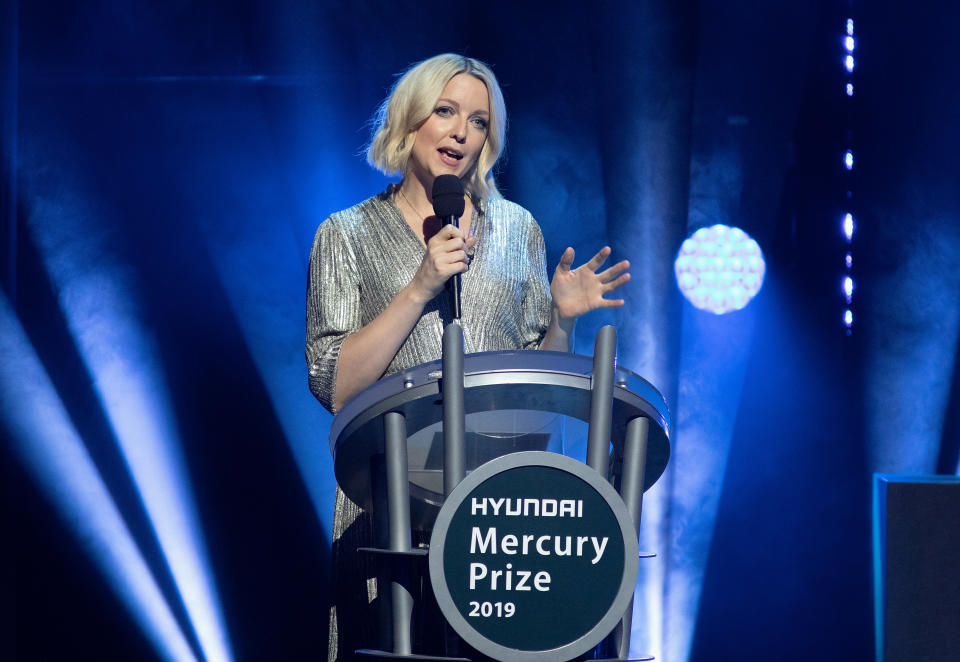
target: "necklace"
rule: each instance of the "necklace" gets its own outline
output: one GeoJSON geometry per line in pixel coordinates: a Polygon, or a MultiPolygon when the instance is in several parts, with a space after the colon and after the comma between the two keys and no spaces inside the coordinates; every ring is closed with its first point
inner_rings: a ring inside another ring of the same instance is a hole
{"type": "MultiPolygon", "coordinates": [[[[417,217],[418,216],[425,225],[427,216],[422,216],[416,208],[412,204],[403,192],[402,188],[399,184],[396,189],[404,201],[417,217]]],[[[469,236],[472,237],[476,234],[476,226],[471,223],[469,236]]],[[[468,252],[468,258],[472,258],[472,250],[468,252]]]]}
{"type": "Polygon", "coordinates": [[[426,217],[421,215],[418,211],[412,204],[403,192],[402,187],[398,186],[398,190],[401,196],[411,210],[420,218],[422,222],[426,223],[426,217]]]}

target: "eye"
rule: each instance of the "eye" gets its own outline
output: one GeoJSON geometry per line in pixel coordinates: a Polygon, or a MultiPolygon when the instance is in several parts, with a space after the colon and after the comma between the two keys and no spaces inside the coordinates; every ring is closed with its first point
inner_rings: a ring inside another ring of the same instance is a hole
{"type": "Polygon", "coordinates": [[[453,113],[453,109],[448,106],[438,106],[434,111],[435,114],[441,117],[450,117],[453,113]]]}
{"type": "Polygon", "coordinates": [[[474,126],[481,130],[486,130],[489,124],[488,121],[480,117],[476,117],[471,120],[473,122],[474,126]]]}

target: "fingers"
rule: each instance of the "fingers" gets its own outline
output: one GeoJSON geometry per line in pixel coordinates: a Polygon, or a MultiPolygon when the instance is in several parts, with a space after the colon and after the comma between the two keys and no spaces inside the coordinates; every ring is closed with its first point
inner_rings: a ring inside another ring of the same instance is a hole
{"type": "Polygon", "coordinates": [[[446,223],[448,224],[443,225],[440,232],[444,232],[449,234],[451,236],[463,236],[462,232],[459,226],[456,226],[451,223],[446,223]]]}
{"type": "MultiPolygon", "coordinates": [[[[596,272],[599,267],[604,263],[611,253],[611,247],[605,246],[593,256],[590,260],[580,267],[596,272]]],[[[569,270],[573,263],[574,259],[574,249],[570,246],[563,254],[557,269],[569,270]]],[[[629,267],[629,262],[623,261],[601,273],[601,275],[610,273],[604,280],[608,280],[615,277],[624,270],[629,267]]]]}
{"type": "Polygon", "coordinates": [[[420,265],[414,277],[412,284],[425,301],[430,300],[442,291],[444,284],[453,275],[467,271],[469,260],[467,252],[476,242],[475,238],[464,239],[462,232],[451,224],[444,226],[429,239],[420,265]]]}
{"type": "Polygon", "coordinates": [[[625,299],[602,299],[601,308],[613,308],[622,307],[625,303],[625,299]]]}
{"type": "Polygon", "coordinates": [[[573,259],[574,253],[573,246],[567,246],[567,248],[560,257],[560,262],[557,263],[557,267],[554,272],[555,274],[562,273],[570,273],[570,269],[573,265],[573,259]]]}
{"type": "Polygon", "coordinates": [[[443,242],[455,238],[463,239],[463,235],[460,229],[450,224],[448,224],[441,227],[427,242],[428,246],[434,242],[443,242]]]}
{"type": "Polygon", "coordinates": [[[460,230],[452,225],[449,224],[444,226],[428,240],[427,245],[428,252],[433,256],[437,256],[461,251],[465,252],[477,242],[475,237],[464,239],[463,235],[460,230]]]}
{"type": "Polygon", "coordinates": [[[466,270],[469,263],[469,258],[467,252],[476,242],[476,238],[469,238],[465,240],[459,230],[451,225],[447,225],[431,238],[428,244],[427,258],[436,274],[443,279],[455,273],[461,273],[466,270]]]}
{"type": "Polygon", "coordinates": [[[628,269],[630,265],[629,261],[624,260],[603,271],[597,273],[598,278],[604,283],[608,283],[611,282],[628,269]]]}
{"type": "Polygon", "coordinates": [[[591,270],[595,271],[604,263],[611,252],[611,248],[609,246],[605,246],[597,253],[584,265],[591,270]]]}
{"type": "Polygon", "coordinates": [[[605,294],[615,291],[630,281],[630,274],[624,274],[612,281],[604,283],[602,287],[602,292],[605,294]]]}

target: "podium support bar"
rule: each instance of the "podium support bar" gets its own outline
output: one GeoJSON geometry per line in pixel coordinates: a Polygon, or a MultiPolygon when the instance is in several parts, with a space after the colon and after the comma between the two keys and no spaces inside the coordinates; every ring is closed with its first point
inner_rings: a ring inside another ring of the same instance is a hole
{"type": "Polygon", "coordinates": [[[595,342],[591,388],[591,411],[588,430],[587,464],[603,476],[608,477],[612,416],[613,389],[617,341],[616,328],[608,325],[600,329],[595,342]]]}
{"type": "MultiPolygon", "coordinates": [[[[409,552],[411,548],[411,530],[408,474],[406,421],[402,413],[388,412],[384,416],[386,469],[388,508],[389,547],[392,552],[409,552]]],[[[413,598],[406,587],[407,577],[397,576],[397,570],[406,564],[397,564],[390,582],[391,594],[393,653],[400,655],[408,655],[412,653],[411,625],[413,598]]]]}
{"type": "Polygon", "coordinates": [[[463,331],[458,320],[453,320],[445,326],[442,342],[442,393],[443,415],[444,465],[444,498],[448,497],[455,487],[462,481],[466,474],[465,463],[465,419],[464,396],[464,366],[463,331]]]}

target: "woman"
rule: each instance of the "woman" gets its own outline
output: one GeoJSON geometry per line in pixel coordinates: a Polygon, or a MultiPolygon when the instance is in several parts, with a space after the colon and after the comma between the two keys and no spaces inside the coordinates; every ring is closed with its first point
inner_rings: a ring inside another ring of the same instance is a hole
{"type": "MultiPolygon", "coordinates": [[[[370,164],[387,174],[402,174],[403,180],[378,195],[329,217],[318,229],[311,254],[308,290],[306,354],[311,392],[332,412],[338,411],[346,401],[381,377],[440,357],[443,320],[449,317],[447,296],[439,296],[451,275],[462,274],[463,328],[466,353],[524,348],[569,351],[576,318],[596,308],[623,306],[623,300],[603,298],[629,280],[626,260],[598,273],[611,250],[606,247],[580,268],[572,269],[574,250],[567,247],[548,286],[546,274],[544,241],[538,225],[525,209],[500,197],[491,172],[504,147],[506,113],[501,90],[490,68],[475,59],[444,53],[412,66],[397,82],[379,112],[367,156],[370,164]],[[435,177],[446,174],[457,175],[465,185],[465,211],[459,226],[437,227],[430,196],[435,177]]],[[[334,526],[335,605],[346,611],[361,609],[373,596],[363,590],[366,572],[352,550],[371,541],[369,517],[338,490],[334,526]]],[[[331,614],[330,660],[337,658],[337,651],[372,645],[359,618],[338,625],[335,607],[331,614]]]]}

